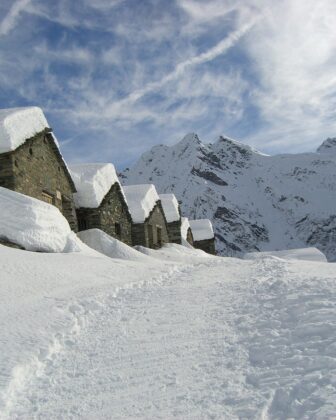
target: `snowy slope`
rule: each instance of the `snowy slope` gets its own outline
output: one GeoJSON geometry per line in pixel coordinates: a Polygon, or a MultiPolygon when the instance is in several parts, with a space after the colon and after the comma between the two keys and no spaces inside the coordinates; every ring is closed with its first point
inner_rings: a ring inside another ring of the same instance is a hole
{"type": "Polygon", "coordinates": [[[311,246],[319,248],[332,261],[336,261],[336,152],[336,140],[328,139],[315,153],[269,156],[262,154],[248,146],[227,138],[221,137],[213,144],[203,144],[196,134],[190,134],[177,144],[171,147],[161,145],[144,154],[134,166],[121,174],[121,181],[126,184],[148,182],[154,183],[159,191],[167,193],[174,193],[181,202],[182,214],[192,219],[207,218],[212,221],[217,239],[217,248],[222,255],[240,255],[246,252],[276,250],[311,246]]]}
{"type": "Polygon", "coordinates": [[[336,274],[335,264],[283,259],[266,255],[259,259],[243,260],[210,256],[176,245],[150,252],[155,258],[146,258],[146,262],[112,259],[97,253],[45,254],[16,250],[0,246],[0,419],[122,419],[173,419],[326,419],[333,418],[336,411],[336,326],[335,322],[336,274]]]}

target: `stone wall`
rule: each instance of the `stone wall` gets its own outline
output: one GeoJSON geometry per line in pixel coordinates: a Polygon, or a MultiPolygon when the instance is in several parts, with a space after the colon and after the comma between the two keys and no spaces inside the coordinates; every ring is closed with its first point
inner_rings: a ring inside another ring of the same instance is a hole
{"type": "Polygon", "coordinates": [[[181,218],[180,220],[175,222],[167,223],[167,228],[169,240],[170,243],[182,244],[181,227],[181,218]]]}
{"type": "Polygon", "coordinates": [[[12,153],[6,153],[4,154],[0,154],[0,186],[3,187],[13,190],[15,186],[13,174],[14,161],[12,153]]]}
{"type": "Polygon", "coordinates": [[[165,243],[169,242],[166,220],[164,216],[163,210],[160,201],[155,206],[150,214],[146,220],[143,224],[132,224],[132,239],[133,245],[139,245],[154,249],[158,249],[165,243]],[[159,229],[161,233],[161,239],[160,241],[159,234],[159,229]]]}
{"type": "Polygon", "coordinates": [[[6,239],[0,238],[0,245],[2,245],[13,248],[24,250],[25,249],[21,246],[10,241],[6,239]]]}
{"type": "Polygon", "coordinates": [[[186,238],[188,243],[193,246],[194,246],[194,242],[192,233],[191,228],[188,228],[187,233],[187,238],[186,238]]]}
{"type": "Polygon", "coordinates": [[[205,240],[199,241],[194,241],[193,245],[195,248],[200,249],[210,254],[216,255],[215,246],[215,240],[214,238],[212,239],[205,240]]]}
{"type": "Polygon", "coordinates": [[[73,199],[74,185],[51,135],[45,131],[40,133],[28,140],[14,151],[0,155],[0,185],[21,193],[50,203],[56,206],[66,218],[74,231],[77,231],[77,221],[73,199]]]}
{"type": "Polygon", "coordinates": [[[83,208],[77,209],[77,215],[79,226],[79,230],[84,230],[96,228],[102,230],[109,235],[131,246],[132,244],[132,224],[127,205],[121,192],[119,184],[115,183],[111,188],[104,198],[101,204],[98,208],[83,208]]]}

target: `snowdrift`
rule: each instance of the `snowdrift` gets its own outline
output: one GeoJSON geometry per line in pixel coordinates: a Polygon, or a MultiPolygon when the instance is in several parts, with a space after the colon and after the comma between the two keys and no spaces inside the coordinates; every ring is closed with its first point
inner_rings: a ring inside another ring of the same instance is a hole
{"type": "Polygon", "coordinates": [[[135,249],[146,255],[162,260],[166,261],[183,262],[199,262],[200,259],[217,258],[221,258],[209,254],[201,250],[192,247],[188,247],[183,245],[169,243],[164,245],[161,249],[155,250],[148,248],[140,246],[136,246],[135,249]]]}
{"type": "Polygon", "coordinates": [[[145,255],[139,252],[131,247],[116,239],[107,234],[101,230],[97,229],[90,229],[88,230],[79,232],[77,235],[85,244],[97,251],[107,256],[112,258],[116,258],[126,260],[131,260],[146,261],[149,259],[145,255]]]}
{"type": "Polygon", "coordinates": [[[29,251],[52,252],[78,252],[85,247],[71,230],[67,221],[57,208],[41,201],[7,189],[0,187],[0,239],[9,241],[20,246],[29,251]]]}
{"type": "Polygon", "coordinates": [[[244,255],[243,259],[258,259],[263,258],[268,256],[272,256],[280,258],[286,260],[297,260],[310,261],[323,262],[327,262],[326,256],[320,251],[316,248],[304,248],[298,249],[276,251],[262,252],[248,253],[244,255]]]}

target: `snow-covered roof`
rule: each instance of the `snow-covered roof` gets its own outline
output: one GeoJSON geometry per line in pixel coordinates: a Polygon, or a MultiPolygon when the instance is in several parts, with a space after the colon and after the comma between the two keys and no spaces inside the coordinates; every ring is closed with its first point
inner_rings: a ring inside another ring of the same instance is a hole
{"type": "Polygon", "coordinates": [[[20,146],[28,139],[47,128],[49,128],[49,125],[42,111],[39,107],[29,107],[25,108],[0,109],[0,153],[6,153],[15,150],[20,146]]]}
{"type": "Polygon", "coordinates": [[[70,171],[78,193],[74,193],[74,200],[77,208],[95,208],[99,207],[105,196],[114,184],[119,182],[114,165],[110,163],[87,163],[83,164],[76,164],[70,165],[70,171]]]}
{"type": "Polygon", "coordinates": [[[132,219],[133,223],[144,223],[144,222],[159,200],[160,199],[155,188],[154,184],[143,184],[140,185],[123,186],[123,189],[132,219]]]}
{"type": "Polygon", "coordinates": [[[180,220],[179,205],[175,195],[173,194],[161,194],[159,195],[166,219],[168,223],[174,222],[180,220]]]}
{"type": "Polygon", "coordinates": [[[208,219],[200,219],[196,220],[191,220],[189,221],[193,236],[194,241],[199,241],[208,239],[212,239],[214,238],[214,234],[211,221],[208,219]]]}
{"type": "Polygon", "coordinates": [[[185,217],[182,217],[181,220],[181,234],[182,238],[186,240],[187,238],[188,230],[190,227],[189,219],[185,217]]]}

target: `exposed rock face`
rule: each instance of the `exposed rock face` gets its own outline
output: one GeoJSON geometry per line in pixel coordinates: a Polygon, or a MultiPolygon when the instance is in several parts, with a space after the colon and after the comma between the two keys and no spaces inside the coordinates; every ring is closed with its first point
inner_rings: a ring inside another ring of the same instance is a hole
{"type": "Polygon", "coordinates": [[[143,155],[133,167],[124,171],[120,179],[126,184],[153,182],[160,193],[173,192],[181,202],[182,213],[191,219],[198,218],[209,218],[213,223],[216,236],[216,250],[223,255],[239,255],[246,252],[288,249],[314,245],[327,255],[329,260],[336,261],[336,139],[327,139],[318,149],[316,153],[270,156],[262,154],[245,145],[222,136],[214,144],[202,144],[197,135],[192,134],[186,136],[181,142],[171,147],[157,146],[143,155]]]}
{"type": "Polygon", "coordinates": [[[330,154],[331,153],[336,154],[336,137],[332,138],[327,138],[321,145],[317,150],[318,153],[326,153],[330,154]]]}

